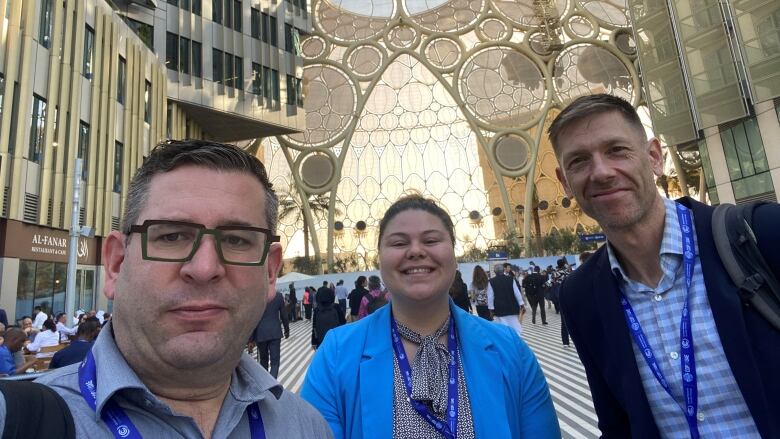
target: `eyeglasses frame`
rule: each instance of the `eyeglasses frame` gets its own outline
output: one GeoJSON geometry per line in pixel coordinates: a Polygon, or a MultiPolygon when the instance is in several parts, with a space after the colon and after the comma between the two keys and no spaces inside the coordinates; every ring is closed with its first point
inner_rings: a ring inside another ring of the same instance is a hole
{"type": "Polygon", "coordinates": [[[243,266],[263,266],[266,261],[271,245],[276,242],[280,242],[280,236],[273,234],[271,230],[257,227],[237,225],[233,226],[219,226],[211,229],[202,224],[183,221],[167,220],[145,220],[141,225],[131,225],[127,235],[135,233],[141,234],[142,242],[142,257],[144,260],[164,262],[177,262],[181,263],[190,261],[192,259],[199,248],[203,235],[209,234],[215,237],[215,247],[220,260],[223,264],[243,266]],[[154,257],[148,255],[148,227],[159,224],[176,225],[193,227],[197,229],[198,233],[193,244],[191,252],[187,257],[179,259],[174,259],[154,257]],[[237,262],[227,261],[223,254],[221,246],[218,242],[221,236],[222,230],[246,230],[260,232],[266,235],[266,240],[262,256],[259,262],[237,262]]]}

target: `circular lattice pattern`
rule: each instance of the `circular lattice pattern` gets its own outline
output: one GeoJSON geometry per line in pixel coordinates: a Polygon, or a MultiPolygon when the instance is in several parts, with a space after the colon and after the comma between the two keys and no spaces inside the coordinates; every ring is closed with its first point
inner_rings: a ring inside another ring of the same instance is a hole
{"type": "Polygon", "coordinates": [[[545,3],[549,15],[555,17],[561,17],[565,15],[567,3],[567,0],[495,0],[492,3],[498,11],[504,15],[516,25],[525,30],[542,25],[542,19],[537,12],[534,2],[539,1],[545,3]]]}
{"type": "Polygon", "coordinates": [[[352,13],[339,9],[343,2],[335,6],[325,0],[317,2],[313,23],[318,26],[324,35],[328,35],[338,41],[346,42],[367,40],[383,32],[389,22],[388,18],[393,14],[393,3],[389,3],[390,13],[386,12],[389,6],[384,6],[376,10],[374,16],[365,14],[374,12],[356,2],[351,2],[351,8],[357,11],[352,13]]]}
{"type": "Polygon", "coordinates": [[[465,62],[459,80],[459,91],[462,99],[466,104],[466,108],[482,121],[496,127],[517,127],[528,123],[537,118],[545,100],[545,82],[540,68],[525,54],[509,46],[492,46],[476,53],[465,62]]]}
{"type": "Polygon", "coordinates": [[[458,32],[474,24],[484,6],[484,0],[452,0],[445,2],[441,2],[441,0],[423,1],[415,0],[406,0],[407,7],[412,4],[415,4],[414,9],[409,11],[411,19],[417,24],[427,31],[438,33],[449,33],[458,32]],[[428,9],[426,11],[417,13],[412,10],[428,9]],[[438,4],[438,6],[432,6],[438,4]]]}
{"type": "Polygon", "coordinates": [[[369,79],[378,73],[382,66],[385,55],[383,51],[379,46],[367,44],[358,46],[347,52],[345,56],[345,63],[355,75],[361,79],[369,79]]]}
{"type": "Polygon", "coordinates": [[[627,6],[625,0],[611,0],[607,1],[603,0],[584,0],[579,2],[580,6],[592,14],[600,23],[609,27],[624,27],[628,25],[629,21],[627,13],[627,6]]]}
{"type": "Polygon", "coordinates": [[[321,193],[322,189],[327,187],[333,180],[335,173],[335,167],[333,157],[320,152],[311,152],[313,153],[303,154],[297,160],[299,164],[298,168],[301,179],[304,184],[313,190],[313,193],[321,193]]]}
{"type": "Polygon", "coordinates": [[[600,92],[612,94],[633,102],[634,87],[633,78],[627,66],[614,54],[605,48],[592,44],[576,44],[565,49],[559,54],[555,61],[553,73],[555,90],[560,101],[564,104],[570,102],[580,96],[600,92]]]}
{"type": "Polygon", "coordinates": [[[630,31],[622,29],[615,32],[613,36],[614,43],[617,48],[623,53],[627,55],[632,55],[636,54],[636,45],[633,36],[630,31]]]}
{"type": "Polygon", "coordinates": [[[328,45],[326,41],[321,37],[315,35],[305,39],[301,45],[302,56],[308,60],[312,60],[321,58],[326,52],[328,45]]]}
{"type": "Polygon", "coordinates": [[[304,71],[304,82],[306,86],[306,99],[304,105],[306,112],[306,128],[303,133],[290,135],[289,139],[300,144],[319,145],[340,134],[349,124],[353,116],[357,100],[354,87],[351,83],[346,73],[331,65],[316,65],[307,67],[304,71]]]}
{"type": "Polygon", "coordinates": [[[485,41],[497,42],[502,41],[508,41],[512,35],[512,30],[511,25],[497,17],[492,17],[482,20],[476,28],[476,32],[479,38],[485,41]]]}
{"type": "Polygon", "coordinates": [[[530,149],[528,144],[525,139],[515,134],[506,134],[496,139],[495,144],[495,159],[501,167],[511,172],[516,172],[522,169],[528,162],[530,154],[530,149]]]}
{"type": "Polygon", "coordinates": [[[417,30],[409,25],[399,24],[388,31],[385,38],[386,43],[391,47],[397,50],[411,48],[415,46],[419,43],[420,36],[417,30]]]}
{"type": "Polygon", "coordinates": [[[588,17],[580,14],[572,14],[567,21],[564,27],[564,31],[572,38],[591,38],[596,36],[599,29],[597,25],[592,22],[588,17]]]}
{"type": "Polygon", "coordinates": [[[425,47],[424,51],[428,60],[433,66],[443,70],[448,70],[454,67],[460,59],[462,53],[462,49],[456,40],[447,37],[433,38],[425,47]]]}

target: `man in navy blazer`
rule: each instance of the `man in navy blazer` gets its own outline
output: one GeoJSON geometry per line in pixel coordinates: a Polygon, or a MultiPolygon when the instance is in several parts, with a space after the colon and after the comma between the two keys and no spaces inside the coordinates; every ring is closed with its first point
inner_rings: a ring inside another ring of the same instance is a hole
{"type": "MultiPolygon", "coordinates": [[[[599,222],[609,242],[563,282],[560,295],[562,313],[586,370],[603,438],[708,437],[780,437],[780,333],[751,308],[743,304],[718,255],[712,237],[712,207],[686,198],[673,202],[662,198],[655,187],[652,174],[660,175],[664,162],[657,139],[647,140],[633,106],[608,94],[580,97],[560,113],[550,128],[550,137],[559,165],[557,174],[569,197],[574,197],[584,212],[599,222]],[[688,338],[680,336],[684,321],[689,321],[695,362],[693,372],[717,369],[720,374],[691,379],[681,354],[688,348],[688,338]],[[683,257],[685,248],[686,210],[692,218],[696,257],[683,257]],[[655,311],[675,300],[691,311],[685,319],[682,306],[665,313],[655,311]],[[687,277],[683,268],[692,267],[687,277]],[[681,407],[698,407],[684,412],[681,407]],[[698,395],[698,402],[686,395],[698,395]]],[[[772,204],[758,207],[754,212],[754,229],[761,251],[774,273],[780,274],[780,254],[770,248],[780,241],[780,206],[772,204]]]]}

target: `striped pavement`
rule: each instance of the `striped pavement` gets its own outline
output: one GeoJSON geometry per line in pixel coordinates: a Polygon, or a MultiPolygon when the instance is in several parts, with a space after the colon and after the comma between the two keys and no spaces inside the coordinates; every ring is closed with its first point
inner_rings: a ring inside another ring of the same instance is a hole
{"type": "MultiPolygon", "coordinates": [[[[560,317],[551,310],[548,313],[548,325],[542,326],[539,318],[536,325],[531,324],[530,315],[525,315],[523,338],[535,354],[542,368],[547,380],[558,416],[563,438],[581,439],[598,437],[597,421],[584,370],[578,358],[574,347],[564,348],[560,340],[560,317]]],[[[296,393],[300,391],[305,374],[314,352],[311,347],[311,325],[309,321],[303,320],[290,324],[290,339],[282,339],[280,372],[278,378],[285,388],[296,393]]]]}

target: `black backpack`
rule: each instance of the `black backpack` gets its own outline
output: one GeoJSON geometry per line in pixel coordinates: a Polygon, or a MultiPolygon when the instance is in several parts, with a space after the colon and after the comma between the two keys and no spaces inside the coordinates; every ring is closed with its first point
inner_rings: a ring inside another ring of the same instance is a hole
{"type": "Polygon", "coordinates": [[[313,344],[318,345],[323,341],[327,332],[331,329],[339,326],[340,322],[339,318],[340,308],[335,304],[328,305],[320,305],[315,310],[314,337],[313,344]]]}
{"type": "Polygon", "coordinates": [[[5,413],[0,413],[0,416],[5,416],[4,430],[2,432],[2,439],[21,438],[39,438],[43,439],[60,438],[68,439],[76,437],[74,422],[70,411],[63,398],[50,388],[41,384],[25,381],[0,380],[0,390],[4,397],[6,405],[5,413]]]}
{"type": "Polygon", "coordinates": [[[375,296],[369,293],[367,296],[368,297],[367,310],[367,314],[371,314],[380,308],[388,303],[386,298],[386,294],[382,292],[377,296],[375,296]]]}
{"type": "Polygon", "coordinates": [[[780,283],[764,259],[757,244],[757,239],[752,229],[752,220],[754,208],[766,202],[755,202],[740,205],[722,204],[716,207],[712,220],[712,232],[717,251],[726,270],[737,287],[741,299],[744,304],[752,307],[776,329],[780,332],[780,283]]]}

